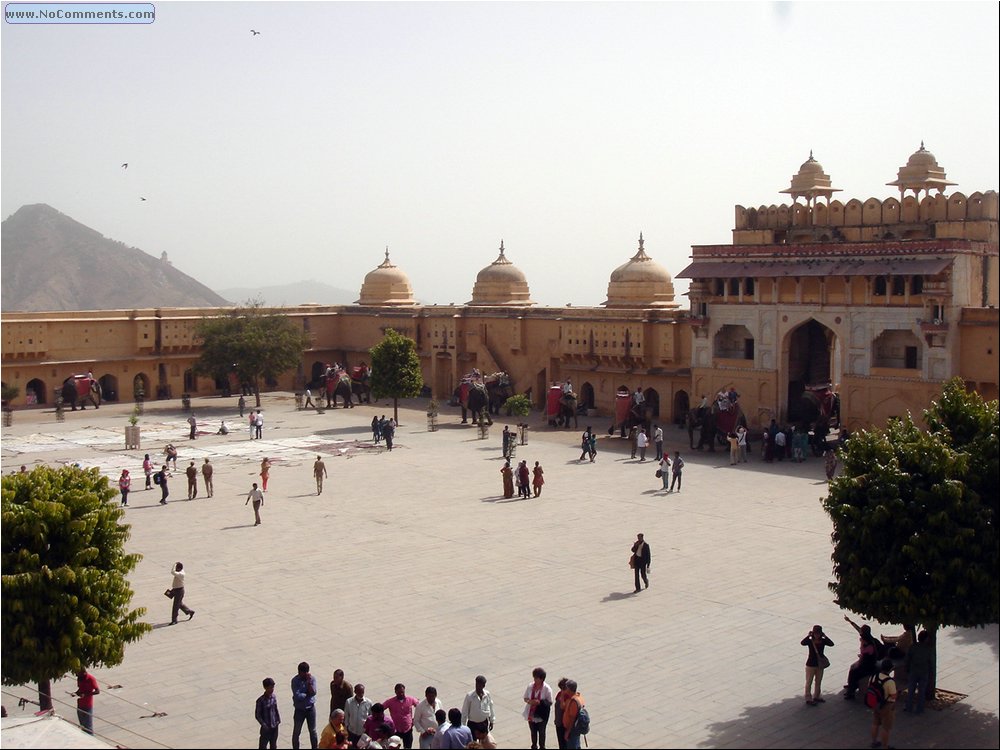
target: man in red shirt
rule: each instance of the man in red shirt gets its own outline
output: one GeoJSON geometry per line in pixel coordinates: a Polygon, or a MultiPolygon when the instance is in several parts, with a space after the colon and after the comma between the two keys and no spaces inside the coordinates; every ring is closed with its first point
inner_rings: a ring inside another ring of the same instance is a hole
{"type": "Polygon", "coordinates": [[[82,667],[77,673],[78,690],[74,694],[78,696],[77,707],[78,720],[81,728],[89,734],[93,735],[93,696],[100,693],[98,681],[82,667]]]}
{"type": "Polygon", "coordinates": [[[398,682],[393,689],[395,693],[393,697],[383,702],[384,707],[388,710],[393,722],[395,733],[401,737],[405,748],[412,748],[413,740],[413,716],[414,708],[420,703],[416,698],[406,695],[404,684],[398,682]]]}

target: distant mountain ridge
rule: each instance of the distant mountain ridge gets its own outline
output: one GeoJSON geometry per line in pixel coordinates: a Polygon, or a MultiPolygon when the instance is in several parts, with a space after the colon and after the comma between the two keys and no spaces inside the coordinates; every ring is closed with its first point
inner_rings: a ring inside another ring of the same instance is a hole
{"type": "Polygon", "coordinates": [[[229,305],[228,301],[208,287],[173,267],[165,257],[157,258],[141,250],[108,238],[45,204],[24,205],[2,223],[2,255],[0,297],[0,310],[7,312],[28,312],[139,308],[146,307],[196,307],[229,305]]]}
{"type": "Polygon", "coordinates": [[[267,306],[292,306],[313,303],[328,305],[341,305],[352,304],[359,298],[359,291],[351,291],[334,287],[319,281],[308,280],[293,283],[254,288],[240,287],[217,290],[218,294],[236,303],[241,304],[249,300],[260,300],[267,306]]]}

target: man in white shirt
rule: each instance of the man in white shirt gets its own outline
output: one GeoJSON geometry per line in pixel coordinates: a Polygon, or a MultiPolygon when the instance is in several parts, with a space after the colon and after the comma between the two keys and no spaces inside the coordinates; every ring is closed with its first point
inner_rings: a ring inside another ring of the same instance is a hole
{"type": "Polygon", "coordinates": [[[476,686],[474,690],[467,694],[463,703],[461,714],[462,724],[467,725],[474,732],[477,728],[487,731],[492,730],[495,719],[495,711],[491,694],[485,688],[487,681],[486,676],[478,675],[475,681],[476,686]]]}
{"type": "Polygon", "coordinates": [[[432,686],[428,686],[425,691],[425,699],[416,706],[413,719],[413,725],[414,733],[419,737],[419,747],[423,750],[430,749],[438,728],[438,723],[435,716],[437,710],[443,710],[442,704],[437,697],[437,689],[432,686]]]}
{"type": "Polygon", "coordinates": [[[654,425],[654,442],[656,450],[656,460],[658,461],[663,458],[663,441],[664,437],[662,428],[658,425],[654,425]]]}
{"type": "Polygon", "coordinates": [[[364,725],[371,712],[372,702],[364,697],[365,691],[365,686],[359,683],[354,686],[354,696],[347,700],[344,708],[345,712],[345,722],[351,744],[356,745],[358,740],[364,732],[364,725]]]}

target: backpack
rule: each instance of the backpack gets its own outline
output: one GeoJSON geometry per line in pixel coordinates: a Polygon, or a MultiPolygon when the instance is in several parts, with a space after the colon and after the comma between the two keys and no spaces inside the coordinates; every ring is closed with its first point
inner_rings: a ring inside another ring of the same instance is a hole
{"type": "Polygon", "coordinates": [[[888,677],[884,680],[880,680],[876,673],[870,680],[865,693],[864,701],[866,706],[874,710],[881,709],[885,704],[887,700],[884,687],[884,684],[888,677]]]}
{"type": "Polygon", "coordinates": [[[586,735],[589,733],[590,725],[590,718],[589,713],[581,701],[578,713],[574,723],[573,731],[580,735],[586,735]]]}
{"type": "Polygon", "coordinates": [[[154,484],[159,485],[163,484],[162,483],[162,472],[158,472],[153,475],[153,480],[154,484]]]}

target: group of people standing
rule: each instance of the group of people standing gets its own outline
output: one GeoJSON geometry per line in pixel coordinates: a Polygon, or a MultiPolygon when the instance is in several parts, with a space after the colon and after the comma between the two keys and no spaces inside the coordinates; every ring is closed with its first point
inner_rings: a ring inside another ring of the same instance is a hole
{"type": "Polygon", "coordinates": [[[525,459],[519,462],[516,468],[512,468],[508,458],[500,471],[502,478],[504,499],[514,497],[516,487],[519,498],[532,498],[532,489],[536,498],[540,496],[544,482],[544,471],[538,460],[530,470],[525,459]]]}
{"type": "MultiPolygon", "coordinates": [[[[905,681],[907,690],[904,712],[923,713],[929,691],[929,682],[935,659],[933,646],[928,630],[922,630],[914,641],[910,628],[902,636],[876,639],[868,624],[859,625],[845,615],[844,619],[857,631],[859,638],[859,650],[857,658],[850,667],[843,694],[845,700],[855,700],[855,694],[860,690],[864,691],[865,705],[872,710],[871,748],[889,747],[889,737],[894,724],[896,703],[900,692],[896,681],[905,681]]],[[[835,645],[819,625],[815,625],[800,643],[809,649],[805,665],[805,704],[814,707],[826,702],[822,694],[822,682],[824,671],[831,663],[824,650],[835,645]]]]}
{"type": "Polygon", "coordinates": [[[377,444],[384,440],[386,445],[387,450],[392,451],[395,432],[397,425],[395,419],[391,418],[387,418],[383,414],[380,419],[377,415],[372,418],[371,426],[373,443],[377,444]]]}
{"type": "MultiPolygon", "coordinates": [[[[330,686],[329,719],[321,734],[317,730],[317,711],[318,683],[307,662],[301,662],[290,684],[294,713],[291,743],[293,749],[298,750],[303,726],[307,728],[311,748],[334,748],[343,749],[412,748],[416,739],[420,748],[497,748],[492,732],[497,717],[492,693],[486,689],[487,679],[482,675],[476,676],[474,689],[465,695],[460,708],[456,706],[446,712],[434,686],[426,687],[422,701],[408,694],[404,683],[396,683],[392,697],[375,703],[367,697],[365,684],[350,684],[342,669],[335,670],[330,686]]],[[[589,731],[589,715],[575,681],[563,677],[558,683],[559,691],[555,694],[546,681],[546,671],[537,666],[523,696],[524,708],[521,716],[528,722],[532,750],[545,750],[549,715],[553,718],[559,748],[580,748],[580,736],[589,731]]],[[[276,748],[281,719],[273,678],[262,680],[263,692],[256,700],[255,716],[260,728],[258,749],[276,748]]]]}

